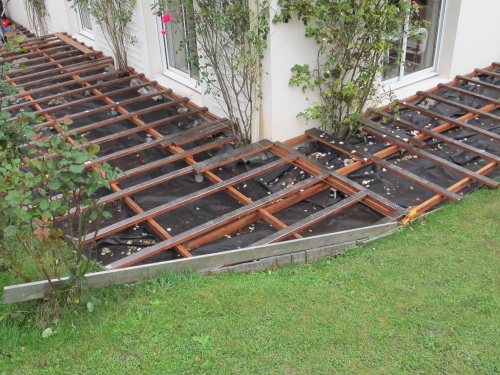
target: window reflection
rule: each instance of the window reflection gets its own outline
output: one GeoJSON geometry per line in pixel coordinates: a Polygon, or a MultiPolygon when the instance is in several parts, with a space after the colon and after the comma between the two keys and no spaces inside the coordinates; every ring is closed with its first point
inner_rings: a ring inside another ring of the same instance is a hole
{"type": "MultiPolygon", "coordinates": [[[[411,26],[406,26],[405,36],[399,40],[399,45],[403,50],[404,59],[402,65],[398,60],[398,52],[396,49],[388,51],[387,60],[387,69],[384,75],[384,80],[395,79],[400,80],[407,76],[420,71],[431,68],[434,66],[438,40],[440,13],[443,0],[413,0],[412,2],[418,6],[417,10],[413,11],[410,17],[420,20],[421,27],[412,28],[411,26]]],[[[407,22],[406,25],[411,25],[411,22],[407,22]]]]}

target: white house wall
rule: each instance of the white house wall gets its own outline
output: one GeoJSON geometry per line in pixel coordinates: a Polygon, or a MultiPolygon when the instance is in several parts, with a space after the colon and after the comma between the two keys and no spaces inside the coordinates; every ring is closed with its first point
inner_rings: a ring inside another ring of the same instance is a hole
{"type": "MultiPolygon", "coordinates": [[[[260,132],[261,137],[278,141],[282,141],[301,134],[307,129],[317,124],[307,124],[303,118],[297,118],[297,114],[307,108],[307,98],[300,88],[290,86],[289,81],[291,74],[290,69],[296,64],[314,66],[317,46],[313,40],[305,38],[303,24],[294,18],[287,24],[271,24],[270,39],[263,63],[263,76],[262,80],[263,100],[261,113],[260,132]]],[[[272,5],[271,9],[278,9],[276,0],[272,5]]],[[[313,95],[307,94],[309,98],[314,99],[313,95]]]]}
{"type": "MultiPolygon", "coordinates": [[[[500,24],[499,20],[500,10],[500,0],[462,0],[459,15],[457,28],[455,34],[452,29],[447,32],[455,38],[454,45],[455,47],[449,59],[450,66],[448,74],[450,77],[472,71],[474,68],[487,66],[492,62],[496,62],[500,60],[500,24]]],[[[457,0],[449,0],[450,3],[457,0]]],[[[443,70],[447,67],[443,66],[443,70]]]]}
{"type": "MultiPolygon", "coordinates": [[[[433,87],[438,83],[448,81],[458,74],[464,74],[474,70],[474,68],[487,66],[494,61],[500,61],[500,23],[497,18],[500,13],[500,0],[447,0],[445,6],[443,36],[438,64],[438,75],[393,89],[393,93],[400,98],[410,96],[418,90],[424,90],[433,87]]],[[[268,73],[263,77],[264,99],[261,116],[261,136],[276,141],[282,141],[302,134],[305,129],[319,124],[311,121],[308,125],[305,120],[295,116],[308,106],[305,95],[298,88],[289,86],[288,81],[291,76],[290,68],[296,64],[314,64],[317,46],[305,40],[303,24],[296,21],[292,21],[287,24],[272,25],[270,47],[264,60],[264,71],[268,73]]],[[[274,0],[272,8],[277,9],[277,5],[274,0]]],[[[306,94],[311,99],[315,98],[310,94],[306,94]]]]}
{"type": "Polygon", "coordinates": [[[6,13],[8,17],[14,20],[18,23],[27,27],[29,27],[29,23],[28,19],[24,5],[24,0],[10,0],[7,6],[6,13]]]}
{"type": "MultiPolygon", "coordinates": [[[[314,99],[311,94],[305,94],[298,88],[287,85],[291,75],[290,68],[296,64],[307,64],[314,65],[317,47],[313,41],[305,38],[303,24],[296,20],[292,20],[287,24],[271,24],[270,41],[263,62],[263,76],[262,80],[263,100],[258,125],[260,138],[267,138],[276,141],[282,141],[301,134],[307,129],[318,124],[314,123],[307,124],[303,118],[297,118],[297,114],[307,108],[307,98],[314,99]]],[[[443,35],[440,54],[438,75],[405,86],[395,87],[395,94],[400,97],[409,96],[417,90],[433,87],[438,82],[446,81],[458,74],[468,73],[477,67],[487,66],[493,61],[500,61],[500,23],[497,18],[500,13],[500,0],[447,0],[444,17],[443,35]]],[[[151,13],[150,5],[152,1],[137,0],[133,19],[128,32],[135,37],[138,43],[128,46],[130,66],[156,80],[162,85],[188,97],[196,103],[208,107],[213,113],[224,115],[213,99],[202,94],[204,88],[196,87],[192,81],[163,73],[161,60],[160,43],[161,36],[157,28],[156,19],[151,13]]],[[[66,32],[98,50],[111,54],[111,50],[98,27],[94,24],[93,39],[80,32],[75,11],[71,7],[72,2],[57,0],[45,0],[50,17],[50,32],[66,32]]],[[[10,0],[8,8],[8,15],[17,22],[29,27],[23,0],[10,0]]],[[[277,0],[272,0],[271,9],[278,9],[277,0]]]]}

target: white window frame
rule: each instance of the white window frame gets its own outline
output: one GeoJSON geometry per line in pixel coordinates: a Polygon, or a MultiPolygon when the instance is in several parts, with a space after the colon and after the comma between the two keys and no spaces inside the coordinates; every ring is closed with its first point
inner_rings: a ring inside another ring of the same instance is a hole
{"type": "Polygon", "coordinates": [[[77,20],[79,27],[80,30],[79,33],[86,37],[91,39],[94,40],[93,28],[94,26],[92,20],[92,18],[89,14],[89,19],[92,25],[92,29],[89,28],[85,26],[82,12],[86,12],[84,10],[82,11],[81,7],[77,6],[75,10],[76,10],[77,20]]]}
{"type": "MultiPolygon", "coordinates": [[[[439,67],[440,54],[443,34],[445,16],[447,5],[447,0],[442,0],[438,22],[438,27],[433,65],[430,67],[404,76],[404,67],[400,66],[398,67],[399,75],[393,78],[381,81],[385,88],[392,90],[429,78],[439,75],[438,67],[439,67]]],[[[403,42],[402,50],[406,52],[406,36],[403,42]]],[[[405,22],[405,32],[407,32],[408,22],[405,22]]]]}
{"type": "Polygon", "coordinates": [[[161,17],[156,17],[157,27],[158,32],[159,36],[159,40],[162,69],[162,74],[190,88],[199,92],[200,90],[197,83],[198,81],[197,79],[190,76],[190,74],[180,70],[168,64],[168,56],[167,37],[161,34],[162,26],[161,17]]]}

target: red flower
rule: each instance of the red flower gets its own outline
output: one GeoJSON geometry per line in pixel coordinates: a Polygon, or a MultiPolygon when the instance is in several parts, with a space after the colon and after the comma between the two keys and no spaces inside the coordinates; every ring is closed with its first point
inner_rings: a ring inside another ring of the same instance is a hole
{"type": "Polygon", "coordinates": [[[164,14],[163,14],[161,19],[162,23],[166,23],[172,21],[173,19],[171,15],[167,13],[166,13],[164,14]]]}

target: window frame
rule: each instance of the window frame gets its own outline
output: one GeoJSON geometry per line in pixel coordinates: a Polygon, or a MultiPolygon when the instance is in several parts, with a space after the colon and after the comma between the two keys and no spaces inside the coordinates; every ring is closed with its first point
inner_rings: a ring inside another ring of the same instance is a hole
{"type": "Polygon", "coordinates": [[[91,15],[79,5],[78,5],[75,10],[76,10],[77,20],[79,28],[79,33],[91,39],[94,39],[94,32],[93,28],[94,26],[93,24],[91,15]],[[88,20],[90,21],[91,27],[92,28],[88,28],[85,24],[83,12],[84,14],[85,12],[88,16],[88,20]]]}
{"type": "MultiPolygon", "coordinates": [[[[430,67],[405,75],[405,66],[398,66],[398,76],[381,81],[383,85],[392,89],[414,83],[418,81],[438,75],[440,71],[438,71],[443,34],[445,15],[447,7],[447,0],[442,0],[440,10],[439,8],[438,26],[434,51],[433,63],[430,67]]],[[[408,36],[404,36],[402,49],[406,55],[407,42],[408,36]]],[[[405,22],[405,34],[408,30],[408,22],[405,22]]]]}
{"type": "MultiPolygon", "coordinates": [[[[161,61],[162,71],[164,75],[175,80],[184,85],[197,90],[197,86],[198,78],[191,75],[193,70],[190,63],[188,69],[188,73],[176,67],[169,64],[169,58],[168,37],[168,33],[164,35],[161,33],[162,27],[161,18],[156,16],[157,20],[156,21],[159,38],[161,61]]],[[[186,21],[183,16],[183,30],[186,31],[185,27],[186,21]]]]}

